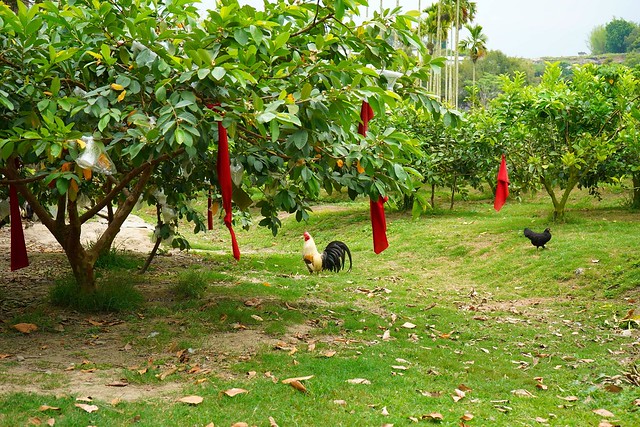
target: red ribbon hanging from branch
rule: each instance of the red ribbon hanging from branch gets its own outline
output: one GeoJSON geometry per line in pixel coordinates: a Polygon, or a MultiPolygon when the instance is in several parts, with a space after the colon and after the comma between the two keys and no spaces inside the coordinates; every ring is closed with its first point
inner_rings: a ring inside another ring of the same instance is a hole
{"type": "MultiPolygon", "coordinates": [[[[389,245],[386,234],[387,229],[384,208],[384,203],[389,199],[385,197],[380,196],[377,201],[370,199],[370,214],[372,226],[372,230],[374,249],[374,253],[378,254],[385,250],[389,245]]],[[[374,117],[374,113],[371,107],[367,101],[363,101],[360,114],[361,122],[358,126],[358,133],[365,137],[368,130],[368,122],[374,117]]]]}
{"type": "Polygon", "coordinates": [[[499,211],[505,203],[509,193],[508,188],[509,181],[508,178],[505,155],[503,154],[497,178],[497,185],[495,197],[494,202],[494,210],[499,211]]]}
{"type": "Polygon", "coordinates": [[[10,265],[11,271],[17,270],[28,266],[29,262],[27,254],[20,212],[18,195],[16,187],[14,185],[10,185],[10,195],[9,199],[10,207],[10,218],[11,224],[10,228],[11,244],[10,253],[11,251],[10,265]]]}
{"type": "Polygon", "coordinates": [[[235,234],[232,227],[232,210],[231,206],[232,190],[230,164],[230,160],[227,131],[219,120],[218,124],[219,140],[217,164],[217,170],[220,188],[222,196],[222,202],[225,213],[224,222],[230,232],[232,241],[233,255],[236,260],[240,260],[240,253],[235,234]]]}

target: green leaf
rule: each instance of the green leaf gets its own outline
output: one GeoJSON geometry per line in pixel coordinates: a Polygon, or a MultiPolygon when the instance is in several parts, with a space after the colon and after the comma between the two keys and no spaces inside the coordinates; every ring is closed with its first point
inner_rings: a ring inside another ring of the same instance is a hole
{"type": "Polygon", "coordinates": [[[105,114],[99,121],[98,126],[99,131],[101,131],[101,132],[106,128],[110,121],[111,117],[109,114],[105,114]]]}
{"type": "Polygon", "coordinates": [[[162,102],[166,101],[166,86],[162,85],[156,90],[155,94],[157,101],[162,102]]]}
{"type": "Polygon", "coordinates": [[[14,150],[14,145],[15,145],[13,141],[6,141],[5,143],[0,150],[0,154],[3,160],[7,160],[10,157],[14,150]]]}
{"type": "Polygon", "coordinates": [[[200,68],[197,73],[199,79],[202,80],[206,78],[211,72],[211,70],[207,68],[200,68]]]}
{"type": "Polygon", "coordinates": [[[217,80],[221,80],[226,74],[226,69],[218,66],[219,67],[215,67],[211,72],[211,76],[215,78],[217,80]]]}
{"type": "Polygon", "coordinates": [[[53,78],[51,83],[50,90],[53,96],[58,96],[59,91],[61,87],[61,83],[59,78],[57,76],[53,78]]]}
{"type": "Polygon", "coordinates": [[[310,96],[313,88],[311,84],[307,82],[307,83],[304,84],[301,91],[301,98],[304,100],[308,99],[310,96]]]}
{"type": "Polygon", "coordinates": [[[290,137],[294,144],[296,148],[300,150],[301,149],[307,145],[308,139],[308,132],[305,130],[298,130],[290,137]]]}
{"type": "Polygon", "coordinates": [[[56,187],[60,195],[64,195],[67,191],[69,186],[69,181],[66,179],[62,178],[58,178],[55,182],[56,187]]]}
{"type": "Polygon", "coordinates": [[[247,44],[249,39],[249,34],[244,30],[240,28],[239,28],[234,31],[234,38],[239,44],[243,46],[247,44]]]}

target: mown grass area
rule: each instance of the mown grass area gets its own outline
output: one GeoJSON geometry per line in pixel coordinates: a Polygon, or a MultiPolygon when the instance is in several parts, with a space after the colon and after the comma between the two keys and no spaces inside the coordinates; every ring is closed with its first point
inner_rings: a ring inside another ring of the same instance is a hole
{"type": "MultiPolygon", "coordinates": [[[[104,359],[91,361],[102,368],[110,367],[131,387],[157,388],[158,396],[116,401],[95,399],[98,410],[90,414],[77,407],[74,393],[9,393],[1,396],[0,426],[29,425],[29,420],[55,418],[56,426],[157,425],[230,426],[237,422],[270,427],[269,416],[280,426],[380,426],[384,425],[503,426],[640,426],[640,377],[634,374],[640,351],[639,333],[634,321],[620,322],[640,298],[640,213],[627,211],[614,188],[598,203],[584,193],[575,192],[566,223],[551,223],[549,201],[541,197],[527,198],[521,203],[511,201],[497,214],[488,196],[476,195],[470,202],[458,201],[453,210],[435,210],[415,221],[407,214],[387,210],[389,249],[378,255],[373,254],[367,203],[332,200],[330,209],[319,207],[306,225],[287,217],[277,238],[264,229],[236,230],[243,255],[239,263],[233,262],[227,229],[222,226],[205,235],[189,236],[198,247],[192,263],[168,275],[150,275],[145,286],[165,287],[164,296],[134,313],[120,315],[127,323],[119,331],[119,347],[130,343],[140,357],[153,353],[153,360],[134,366],[104,359]],[[345,241],[353,252],[354,264],[352,272],[309,276],[301,260],[302,234],[307,229],[321,248],[334,238],[345,241]],[[536,250],[522,234],[524,226],[538,231],[551,226],[553,237],[546,250],[536,250]],[[306,377],[304,393],[282,382],[285,378],[306,377]],[[197,395],[204,399],[198,406],[178,402],[179,397],[197,395]],[[247,391],[231,398],[223,392],[235,387],[247,391]],[[178,385],[170,394],[163,392],[168,382],[178,385]],[[60,410],[38,411],[44,403],[60,410]]],[[[0,373],[10,372],[12,361],[0,361],[0,373]]],[[[163,257],[157,258],[151,270],[162,271],[163,257]]],[[[52,369],[58,383],[63,369],[52,369]]],[[[15,333],[15,340],[27,339],[15,333]]]]}

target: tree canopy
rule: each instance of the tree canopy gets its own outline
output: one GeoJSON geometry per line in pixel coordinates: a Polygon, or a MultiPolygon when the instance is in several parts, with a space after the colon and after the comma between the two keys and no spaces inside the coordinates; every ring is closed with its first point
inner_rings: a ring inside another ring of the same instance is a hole
{"type": "Polygon", "coordinates": [[[264,3],[264,11],[225,0],[202,20],[190,0],[141,0],[103,1],[71,0],[58,2],[48,1],[26,8],[19,2],[17,14],[0,4],[0,172],[3,184],[13,184],[66,251],[78,283],[86,290],[95,289],[93,266],[100,253],[110,246],[120,226],[139,200],[175,207],[179,216],[194,221],[198,232],[204,228],[201,214],[190,208],[189,201],[216,185],[217,122],[221,122],[229,134],[233,165],[238,173],[233,196],[239,206],[251,204],[249,188],[260,193],[261,224],[276,230],[280,224],[276,214],[282,210],[295,213],[299,221],[308,217],[309,203],[321,190],[347,189],[352,198],[360,194],[372,197],[410,189],[411,172],[405,153],[412,151],[412,141],[394,128],[380,129],[364,138],[356,133],[361,102],[366,99],[379,117],[403,99],[436,114],[448,114],[418,82],[428,79],[428,70],[443,63],[430,57],[412,28],[416,18],[387,11],[357,25],[352,19],[363,0],[264,3]],[[106,209],[110,228],[90,247],[82,247],[79,238],[82,225],[106,209]],[[89,167],[79,161],[90,140],[108,167],[89,167]],[[383,69],[402,73],[394,87],[388,88],[383,69]],[[422,65],[393,43],[403,44],[421,53],[422,65]]]}

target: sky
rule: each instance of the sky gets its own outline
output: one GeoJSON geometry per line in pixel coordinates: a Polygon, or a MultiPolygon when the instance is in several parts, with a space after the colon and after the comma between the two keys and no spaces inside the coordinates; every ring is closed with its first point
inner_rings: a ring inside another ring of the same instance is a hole
{"type": "MultiPolygon", "coordinates": [[[[606,24],[615,18],[620,18],[640,24],[640,0],[476,0],[477,12],[474,24],[482,25],[483,31],[488,37],[487,47],[491,50],[499,50],[509,56],[534,59],[549,56],[574,56],[581,52],[590,53],[588,46],[589,33],[597,26],[606,24]]],[[[395,7],[397,3],[405,10],[417,10],[419,5],[424,9],[434,2],[434,0],[369,0],[371,15],[374,9],[395,7]]],[[[263,0],[240,0],[240,2],[258,7],[262,6],[263,0]]],[[[201,0],[203,8],[213,7],[215,0],[201,0]]],[[[466,34],[461,32],[460,38],[464,38],[466,34]]]]}

